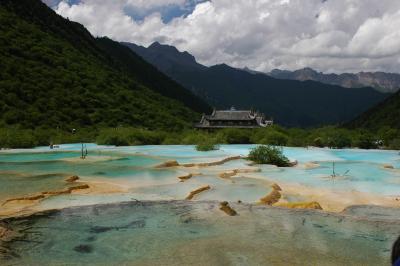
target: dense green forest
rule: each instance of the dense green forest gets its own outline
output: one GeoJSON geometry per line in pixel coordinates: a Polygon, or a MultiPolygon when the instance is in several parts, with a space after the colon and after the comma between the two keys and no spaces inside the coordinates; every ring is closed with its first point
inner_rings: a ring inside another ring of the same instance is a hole
{"type": "Polygon", "coordinates": [[[345,124],[346,127],[351,128],[358,128],[379,129],[385,127],[400,128],[400,92],[397,93],[388,98],[384,101],[361,115],[349,123],[345,124]]]}
{"type": "Polygon", "coordinates": [[[133,145],[155,145],[162,144],[169,145],[174,144],[197,145],[208,150],[213,149],[220,144],[262,144],[280,146],[305,147],[309,146],[338,148],[355,147],[367,149],[376,148],[400,149],[400,130],[384,127],[376,131],[369,131],[362,129],[346,129],[331,126],[313,129],[285,128],[275,125],[267,128],[253,129],[223,129],[212,132],[190,129],[178,131],[156,130],[148,130],[141,128],[126,127],[97,129],[91,128],[81,128],[74,133],[53,129],[28,129],[24,130],[11,128],[0,130],[0,147],[9,148],[24,148],[61,143],[72,143],[83,142],[122,146],[133,145]]]}
{"type": "Polygon", "coordinates": [[[39,0],[0,0],[0,128],[10,127],[24,129],[35,129],[60,130],[68,133],[72,128],[94,128],[124,126],[130,126],[157,129],[179,130],[189,127],[199,116],[198,112],[209,111],[209,106],[147,63],[124,46],[110,40],[93,38],[82,25],[67,20],[58,15],[39,0]]]}

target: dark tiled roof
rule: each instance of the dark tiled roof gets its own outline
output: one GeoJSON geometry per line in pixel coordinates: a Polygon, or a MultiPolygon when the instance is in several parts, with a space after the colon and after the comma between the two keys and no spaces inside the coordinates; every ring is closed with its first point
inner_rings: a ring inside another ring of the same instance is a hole
{"type": "Polygon", "coordinates": [[[253,115],[251,111],[239,111],[233,110],[235,111],[230,110],[222,111],[215,111],[212,115],[206,116],[206,119],[211,120],[254,120],[255,118],[254,113],[253,115]]]}

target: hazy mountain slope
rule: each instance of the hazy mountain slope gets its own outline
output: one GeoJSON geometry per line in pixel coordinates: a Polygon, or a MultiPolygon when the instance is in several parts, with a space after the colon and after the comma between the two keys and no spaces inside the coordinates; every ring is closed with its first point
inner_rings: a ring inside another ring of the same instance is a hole
{"type": "Polygon", "coordinates": [[[354,128],[360,128],[377,129],[385,127],[388,127],[400,129],[400,92],[397,93],[388,98],[384,101],[364,113],[352,121],[346,124],[347,127],[354,128]]]}
{"type": "Polygon", "coordinates": [[[28,128],[41,127],[67,128],[83,126],[112,126],[125,125],[152,128],[166,128],[171,129],[189,126],[199,115],[187,107],[194,107],[198,112],[209,110],[209,106],[168,78],[123,46],[111,41],[106,45],[104,40],[96,40],[82,25],[67,20],[58,15],[39,0],[0,0],[0,126],[15,125],[28,128]],[[122,62],[117,54],[119,50],[129,59],[122,62]]]}
{"type": "Polygon", "coordinates": [[[190,65],[184,59],[181,52],[168,46],[166,48],[157,43],[147,48],[136,46],[135,51],[162,71],[208,101],[211,105],[221,108],[229,108],[232,104],[238,108],[256,108],[272,117],[279,123],[289,126],[313,126],[340,123],[351,119],[383,100],[387,95],[378,92],[371,88],[350,89],[311,81],[303,82],[291,80],[283,80],[272,78],[264,74],[250,73],[248,71],[232,68],[226,65],[219,65],[211,67],[199,66],[193,57],[190,65]],[[168,55],[164,56],[164,48],[168,50],[168,55]]]}
{"type": "Polygon", "coordinates": [[[311,80],[333,85],[337,85],[349,88],[372,87],[382,92],[397,92],[400,88],[400,74],[393,73],[375,72],[346,73],[340,74],[325,74],[321,72],[318,72],[310,68],[306,68],[293,71],[275,69],[266,74],[275,78],[283,79],[300,80],[300,81],[311,80]]]}

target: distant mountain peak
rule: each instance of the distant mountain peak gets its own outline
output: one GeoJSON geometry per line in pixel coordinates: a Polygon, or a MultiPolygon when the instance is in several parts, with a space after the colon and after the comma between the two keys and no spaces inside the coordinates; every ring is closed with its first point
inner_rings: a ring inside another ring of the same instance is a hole
{"type": "Polygon", "coordinates": [[[304,68],[293,71],[274,69],[266,74],[275,78],[282,79],[299,80],[301,81],[310,80],[332,85],[338,85],[344,87],[351,88],[372,87],[379,91],[392,93],[398,91],[400,87],[400,74],[380,72],[367,72],[351,73],[335,74],[333,73],[327,74],[315,70],[309,67],[304,68]]]}
{"type": "Polygon", "coordinates": [[[142,46],[138,46],[134,44],[128,43],[122,43],[131,49],[136,53],[142,57],[147,61],[156,66],[162,71],[168,73],[171,71],[174,71],[175,66],[186,67],[184,68],[204,69],[205,67],[200,64],[196,61],[195,57],[186,51],[180,52],[176,47],[166,44],[162,44],[157,41],[150,45],[146,48],[142,46]]]}
{"type": "Polygon", "coordinates": [[[315,73],[320,73],[315,70],[309,67],[305,67],[296,71],[310,72],[315,73]]]}
{"type": "Polygon", "coordinates": [[[155,48],[161,46],[161,44],[157,41],[154,42],[147,47],[149,48],[155,48]]]}

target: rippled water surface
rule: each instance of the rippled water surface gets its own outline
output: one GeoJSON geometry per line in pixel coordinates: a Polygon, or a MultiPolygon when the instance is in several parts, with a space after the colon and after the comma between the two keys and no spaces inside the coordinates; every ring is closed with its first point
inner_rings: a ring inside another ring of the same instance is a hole
{"type": "Polygon", "coordinates": [[[235,265],[388,265],[391,245],[400,229],[400,221],[393,220],[393,215],[400,215],[398,209],[395,214],[393,209],[361,209],[351,210],[345,215],[322,214],[316,211],[302,211],[286,210],[268,207],[251,207],[247,205],[233,205],[240,215],[233,217],[226,216],[218,210],[215,203],[165,202],[133,202],[64,209],[60,211],[52,211],[26,218],[21,218],[8,221],[9,225],[16,231],[20,232],[19,238],[24,240],[10,243],[6,247],[14,253],[8,253],[6,262],[11,264],[48,265],[62,264],[71,265],[97,264],[104,265],[235,265]],[[386,214],[386,220],[364,220],[358,216],[353,216],[354,213],[368,215],[369,212],[386,214]]]}

